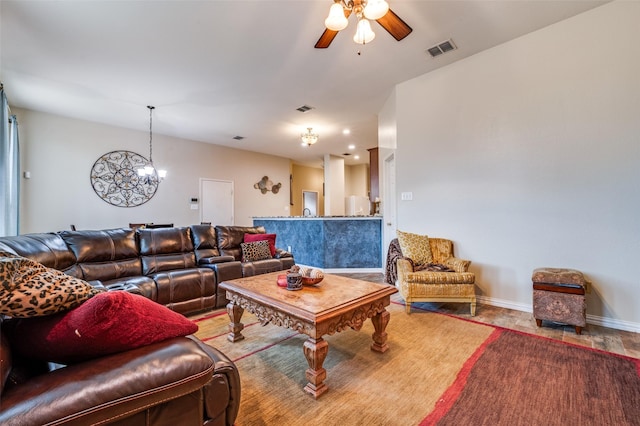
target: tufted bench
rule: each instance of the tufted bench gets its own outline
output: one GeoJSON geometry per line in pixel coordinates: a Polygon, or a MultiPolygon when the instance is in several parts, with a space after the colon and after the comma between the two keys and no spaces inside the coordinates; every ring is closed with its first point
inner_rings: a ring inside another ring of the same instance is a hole
{"type": "Polygon", "coordinates": [[[532,277],[533,287],[533,315],[539,328],[544,320],[573,325],[577,334],[581,334],[582,329],[586,324],[586,305],[585,296],[586,280],[581,272],[573,269],[555,268],[538,268],[533,271],[532,277]]]}

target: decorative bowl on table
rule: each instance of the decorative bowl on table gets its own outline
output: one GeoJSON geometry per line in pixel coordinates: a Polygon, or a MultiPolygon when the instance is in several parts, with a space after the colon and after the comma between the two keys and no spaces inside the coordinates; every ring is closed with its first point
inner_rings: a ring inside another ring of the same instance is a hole
{"type": "Polygon", "coordinates": [[[311,277],[303,276],[302,279],[302,284],[306,286],[311,286],[315,285],[319,283],[323,280],[324,276],[316,277],[311,277]]]}

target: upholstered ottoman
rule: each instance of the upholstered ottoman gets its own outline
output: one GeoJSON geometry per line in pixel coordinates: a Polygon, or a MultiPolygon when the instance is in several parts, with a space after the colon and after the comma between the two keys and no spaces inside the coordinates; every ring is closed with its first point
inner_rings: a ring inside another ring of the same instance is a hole
{"type": "Polygon", "coordinates": [[[542,326],[542,321],[546,320],[573,325],[577,334],[581,334],[582,329],[586,324],[586,309],[585,292],[586,280],[580,271],[570,269],[554,268],[538,268],[533,271],[532,279],[533,283],[533,314],[538,327],[542,326]]]}

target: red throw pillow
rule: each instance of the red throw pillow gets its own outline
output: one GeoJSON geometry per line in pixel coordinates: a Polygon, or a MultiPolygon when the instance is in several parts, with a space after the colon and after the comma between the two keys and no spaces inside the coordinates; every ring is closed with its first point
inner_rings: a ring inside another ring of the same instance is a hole
{"type": "Polygon", "coordinates": [[[68,364],[110,354],[124,351],[175,337],[193,334],[199,328],[196,324],[185,317],[165,307],[142,296],[123,291],[110,291],[96,295],[78,307],[66,312],[49,316],[9,320],[4,323],[16,350],[26,357],[64,364],[68,364]]]}
{"type": "Polygon", "coordinates": [[[275,258],[276,250],[276,234],[260,234],[244,233],[244,242],[247,243],[249,242],[264,241],[264,240],[269,241],[269,247],[271,252],[271,256],[275,258]]]}

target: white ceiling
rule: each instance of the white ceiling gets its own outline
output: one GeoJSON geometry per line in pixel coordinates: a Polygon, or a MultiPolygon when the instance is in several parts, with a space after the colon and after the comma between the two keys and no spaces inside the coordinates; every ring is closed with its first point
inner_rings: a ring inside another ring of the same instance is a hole
{"type": "Polygon", "coordinates": [[[1,46],[0,76],[12,106],[146,131],[149,125],[148,105],[154,105],[153,132],[162,134],[286,157],[300,163],[320,165],[323,154],[340,155],[348,151],[347,144],[355,144],[360,160],[346,156],[346,165],[369,161],[366,149],[377,146],[377,114],[392,91],[394,85],[597,6],[607,1],[576,0],[432,1],[388,0],[392,9],[413,28],[413,32],[399,43],[375,22],[372,26],[377,35],[372,43],[360,47],[351,40],[356,22],[352,16],[348,28],[340,32],[328,49],[314,49],[332,0],[296,0],[104,1],[21,1],[1,0],[0,5],[1,46]],[[451,38],[459,49],[433,59],[425,49],[451,38]],[[321,136],[318,144],[302,148],[299,136],[309,126],[321,136]],[[314,108],[303,115],[295,109],[306,104],[314,108]],[[240,142],[232,138],[237,135],[246,137],[240,142]],[[347,137],[341,132],[347,128],[352,132],[347,137]]]}

